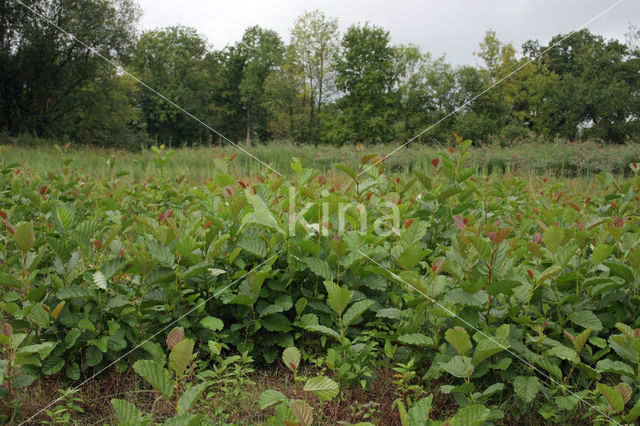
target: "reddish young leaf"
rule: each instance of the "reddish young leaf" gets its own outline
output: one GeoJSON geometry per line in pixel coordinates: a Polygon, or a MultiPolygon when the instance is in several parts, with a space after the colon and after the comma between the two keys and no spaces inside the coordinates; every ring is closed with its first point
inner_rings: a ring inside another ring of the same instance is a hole
{"type": "Polygon", "coordinates": [[[0,220],[4,226],[10,234],[14,234],[15,232],[15,227],[9,223],[3,220],[0,220]]]}
{"type": "Polygon", "coordinates": [[[460,230],[464,229],[465,227],[465,223],[464,221],[465,219],[458,215],[454,215],[454,222],[456,227],[460,230]]]}
{"type": "Polygon", "coordinates": [[[172,350],[175,345],[184,339],[184,329],[181,327],[176,327],[169,333],[166,339],[166,342],[169,349],[172,350]]]}

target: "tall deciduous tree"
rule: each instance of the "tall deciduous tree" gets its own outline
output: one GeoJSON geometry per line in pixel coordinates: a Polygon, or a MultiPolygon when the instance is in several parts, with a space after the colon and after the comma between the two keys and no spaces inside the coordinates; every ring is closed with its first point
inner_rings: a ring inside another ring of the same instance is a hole
{"type": "Polygon", "coordinates": [[[572,139],[578,136],[600,138],[608,141],[623,142],[626,137],[636,137],[640,134],[639,109],[640,94],[637,89],[640,84],[638,60],[630,56],[627,46],[616,40],[606,41],[601,36],[593,35],[587,30],[582,30],[561,41],[565,36],[557,35],[550,42],[551,48],[543,58],[548,68],[559,76],[555,84],[546,119],[547,126],[555,133],[572,139]]]}
{"type": "MultiPolygon", "coordinates": [[[[86,111],[95,111],[94,87],[98,84],[106,84],[115,97],[127,96],[130,84],[118,85],[122,81],[114,68],[98,56],[95,51],[107,58],[126,63],[130,52],[135,42],[135,28],[140,13],[136,5],[130,0],[78,1],[54,0],[36,0],[28,2],[44,19],[15,2],[2,2],[0,18],[0,73],[2,80],[0,87],[1,106],[0,127],[11,132],[28,132],[43,136],[68,136],[79,140],[88,129],[88,142],[93,142],[92,135],[95,129],[79,128],[74,121],[78,115],[86,111]]],[[[106,110],[107,120],[117,120],[119,114],[125,121],[131,117],[118,111],[106,110]]],[[[128,99],[123,103],[113,100],[115,109],[127,108],[128,99]]]]}
{"type": "Polygon", "coordinates": [[[312,140],[317,142],[319,138],[318,131],[321,125],[322,108],[327,98],[335,91],[335,57],[338,50],[338,19],[328,18],[319,9],[311,12],[306,12],[297,18],[291,30],[291,43],[288,58],[288,71],[292,73],[297,81],[297,85],[301,91],[302,102],[309,116],[301,135],[305,141],[312,140]]]}
{"type": "Polygon", "coordinates": [[[255,129],[256,122],[261,123],[262,131],[266,130],[266,120],[264,116],[262,105],[265,100],[265,81],[271,72],[283,63],[284,45],[278,34],[274,31],[254,26],[246,30],[241,41],[237,46],[236,50],[238,54],[244,61],[242,77],[239,87],[241,97],[246,113],[246,142],[250,141],[256,136],[255,129]]]}
{"type": "MultiPolygon", "coordinates": [[[[204,60],[207,49],[205,40],[195,29],[179,26],[144,32],[137,43],[134,55],[134,68],[141,80],[192,114],[202,119],[206,116],[209,99],[208,95],[209,75],[204,60]]],[[[138,92],[138,103],[144,118],[149,135],[160,143],[171,145],[206,141],[209,137],[207,129],[193,120],[163,99],[150,91],[143,89],[138,92]]]]}
{"type": "Polygon", "coordinates": [[[500,81],[517,68],[517,59],[515,55],[515,49],[511,43],[504,44],[497,37],[495,31],[489,29],[485,35],[479,46],[480,48],[476,55],[482,59],[484,63],[480,70],[481,74],[484,78],[486,88],[493,86],[484,96],[490,101],[490,105],[483,104],[490,107],[486,110],[480,112],[476,107],[476,111],[485,115],[496,121],[498,128],[508,124],[511,111],[509,102],[505,98],[509,91],[507,86],[514,80],[500,81]]]}
{"type": "Polygon", "coordinates": [[[381,28],[367,24],[360,26],[351,26],[342,39],[342,53],[338,58],[336,67],[337,71],[337,87],[345,92],[345,96],[341,100],[340,104],[348,129],[347,135],[358,140],[371,142],[388,141],[393,138],[393,123],[395,112],[393,90],[397,77],[394,62],[396,50],[391,46],[389,32],[381,28]]]}

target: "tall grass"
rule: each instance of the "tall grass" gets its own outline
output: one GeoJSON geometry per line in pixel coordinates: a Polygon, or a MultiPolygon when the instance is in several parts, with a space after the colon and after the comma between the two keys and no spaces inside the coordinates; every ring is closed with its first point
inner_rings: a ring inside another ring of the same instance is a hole
{"type": "MultiPolygon", "coordinates": [[[[605,171],[619,175],[630,174],[630,162],[640,162],[640,144],[604,145],[592,141],[576,143],[558,143],[540,144],[526,143],[505,147],[493,145],[474,148],[470,156],[470,164],[485,172],[493,172],[572,177],[591,176],[605,171]]],[[[282,174],[290,174],[292,157],[298,157],[306,167],[311,167],[324,173],[331,173],[338,162],[357,168],[360,155],[352,145],[339,147],[303,145],[282,142],[257,145],[241,145],[244,149],[282,174]]],[[[218,147],[176,149],[163,171],[175,177],[183,175],[188,179],[196,181],[207,181],[216,171],[212,159],[223,155],[230,156],[237,152],[234,162],[236,174],[244,176],[254,176],[268,171],[265,167],[245,153],[230,145],[218,147]]],[[[108,176],[125,172],[135,179],[142,179],[157,172],[154,160],[156,154],[149,149],[136,152],[83,147],[76,149],[72,148],[66,151],[74,166],[98,176],[108,176]],[[115,165],[111,169],[107,160],[115,158],[115,165]]],[[[16,145],[3,145],[0,149],[0,158],[8,162],[20,162],[21,166],[37,173],[43,173],[62,166],[61,156],[52,146],[45,144],[33,149],[16,145]]],[[[431,166],[430,160],[446,149],[422,145],[411,145],[397,151],[384,162],[392,173],[408,174],[431,166]]],[[[387,154],[396,149],[398,145],[387,144],[365,146],[365,153],[387,154]]]]}

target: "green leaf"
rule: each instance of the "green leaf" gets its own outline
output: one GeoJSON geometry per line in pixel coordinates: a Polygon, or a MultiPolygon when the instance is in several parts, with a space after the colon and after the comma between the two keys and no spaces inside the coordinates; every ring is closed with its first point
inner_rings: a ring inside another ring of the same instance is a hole
{"type": "Polygon", "coordinates": [[[296,313],[298,316],[302,314],[308,303],[308,299],[304,298],[306,297],[302,297],[296,301],[295,306],[296,313]]]}
{"type": "Polygon", "coordinates": [[[58,223],[62,230],[62,233],[66,233],[69,229],[73,221],[73,215],[71,211],[67,207],[63,206],[58,206],[55,210],[54,218],[58,223]]]}
{"type": "Polygon", "coordinates": [[[171,379],[169,371],[154,361],[146,360],[140,360],[133,364],[134,371],[151,384],[154,389],[162,393],[165,397],[169,399],[172,397],[174,389],[174,384],[171,379]]]}
{"type": "Polygon", "coordinates": [[[274,404],[284,401],[288,401],[288,399],[285,395],[278,391],[272,390],[267,390],[260,394],[258,402],[260,409],[265,409],[274,404]]]}
{"type": "Polygon", "coordinates": [[[299,366],[301,355],[300,351],[295,347],[289,347],[284,350],[282,355],[282,359],[285,364],[291,371],[296,372],[299,366]]]}
{"type": "Polygon", "coordinates": [[[111,279],[115,275],[125,269],[129,264],[129,260],[122,258],[117,258],[109,261],[103,264],[100,268],[106,280],[111,279]]]}
{"type": "Polygon", "coordinates": [[[35,377],[34,377],[30,375],[21,374],[23,375],[16,376],[12,381],[12,386],[15,388],[21,388],[26,387],[30,385],[35,381],[35,377]]]}
{"type": "Polygon", "coordinates": [[[109,337],[109,336],[104,335],[99,339],[90,339],[88,343],[92,345],[97,347],[101,352],[106,353],[108,349],[109,337]]]}
{"type": "Polygon", "coordinates": [[[453,417],[452,422],[453,426],[480,426],[488,419],[491,412],[489,409],[481,405],[471,405],[459,409],[455,416],[453,417]]]}
{"type": "Polygon", "coordinates": [[[563,244],[564,240],[564,232],[562,228],[554,226],[550,226],[544,233],[543,237],[543,241],[546,247],[553,253],[555,253],[559,247],[563,244]]]}
{"type": "Polygon", "coordinates": [[[398,340],[402,343],[410,345],[423,346],[433,346],[434,343],[432,338],[419,333],[413,333],[411,334],[406,334],[399,337],[398,340]]]}
{"type": "Polygon", "coordinates": [[[472,345],[468,333],[463,328],[457,327],[449,329],[445,332],[445,340],[451,344],[457,351],[461,355],[465,355],[472,349],[472,345]]]}
{"type": "Polygon", "coordinates": [[[562,345],[558,345],[553,347],[550,349],[544,352],[545,355],[550,356],[554,356],[567,361],[573,361],[577,359],[577,354],[575,350],[571,348],[562,345]]]}
{"type": "Polygon", "coordinates": [[[184,375],[185,370],[192,358],[194,345],[194,339],[186,338],[175,344],[169,355],[169,365],[179,379],[184,375]]]}
{"type": "Polygon", "coordinates": [[[491,257],[491,249],[488,242],[478,236],[472,235],[467,236],[476,250],[480,256],[485,262],[489,262],[491,257]]]}
{"type": "Polygon", "coordinates": [[[263,318],[262,323],[265,328],[270,331],[287,332],[291,331],[292,329],[291,323],[289,319],[280,313],[276,313],[263,318]]]}
{"type": "Polygon", "coordinates": [[[301,260],[308,266],[311,271],[325,280],[330,281],[334,280],[334,274],[327,262],[323,259],[318,258],[314,257],[308,257],[301,260]]]}
{"type": "Polygon", "coordinates": [[[620,361],[616,361],[608,359],[603,359],[598,361],[596,365],[596,370],[599,372],[613,373],[618,375],[627,376],[631,378],[636,378],[636,373],[633,368],[625,363],[620,361]]]}
{"type": "Polygon", "coordinates": [[[153,360],[160,364],[164,365],[166,361],[166,356],[165,352],[163,348],[159,343],[150,341],[146,341],[146,342],[142,344],[141,348],[143,349],[152,356],[153,360]]]}
{"type": "Polygon", "coordinates": [[[553,265],[549,267],[539,275],[536,280],[540,285],[542,283],[555,274],[562,270],[561,266],[553,265]]]}
{"type": "Polygon", "coordinates": [[[592,255],[592,261],[595,267],[599,264],[611,254],[613,247],[606,244],[600,244],[594,248],[592,255]]]}
{"type": "Polygon", "coordinates": [[[86,351],[86,357],[87,365],[91,367],[93,367],[97,365],[102,361],[103,357],[103,355],[101,351],[95,346],[89,346],[86,351]]]}
{"type": "Polygon", "coordinates": [[[514,380],[513,385],[515,393],[520,399],[527,403],[531,403],[535,398],[540,388],[540,383],[538,378],[534,376],[524,377],[526,376],[517,376],[514,380]]]}
{"type": "Polygon", "coordinates": [[[209,382],[202,382],[187,389],[178,400],[177,409],[177,415],[183,414],[189,412],[197,401],[202,395],[203,393],[211,383],[209,382]]]}
{"type": "Polygon", "coordinates": [[[11,275],[7,273],[0,271],[0,285],[4,286],[18,289],[22,289],[23,285],[23,283],[19,280],[11,275]]]}
{"type": "Polygon", "coordinates": [[[630,283],[634,282],[635,278],[632,270],[626,265],[622,263],[618,260],[607,260],[602,263],[611,270],[611,274],[622,278],[626,281],[630,283]]]}
{"type": "Polygon", "coordinates": [[[57,345],[57,342],[48,341],[42,343],[31,345],[23,346],[18,349],[17,354],[38,354],[41,359],[46,359],[49,355],[57,345]]]}
{"type": "Polygon", "coordinates": [[[197,415],[189,413],[184,413],[182,414],[168,419],[161,425],[166,426],[200,426],[206,423],[207,418],[204,415],[200,414],[197,415]]]}
{"type": "Polygon", "coordinates": [[[79,380],[81,375],[80,368],[79,364],[77,362],[73,362],[68,365],[65,371],[66,376],[70,379],[75,381],[79,380]]]}
{"type": "Polygon", "coordinates": [[[593,312],[585,310],[580,310],[570,317],[570,321],[579,326],[586,329],[589,328],[596,332],[603,330],[603,326],[600,320],[593,312]]]}
{"type": "Polygon", "coordinates": [[[343,316],[343,323],[344,327],[348,327],[364,313],[368,309],[374,304],[374,301],[367,299],[356,302],[350,306],[343,316]]]}
{"type": "Polygon", "coordinates": [[[313,422],[313,411],[312,407],[308,405],[305,401],[299,400],[295,400],[290,403],[289,407],[292,412],[297,418],[300,422],[302,426],[311,426],[313,422]]]}
{"type": "Polygon", "coordinates": [[[93,275],[93,281],[94,285],[100,289],[105,290],[107,289],[107,280],[105,276],[102,272],[98,271],[96,271],[93,275]]]}
{"type": "Polygon", "coordinates": [[[590,337],[593,330],[590,327],[574,338],[573,343],[574,347],[577,353],[580,353],[584,347],[589,338],[590,337]]]}
{"type": "Polygon", "coordinates": [[[487,288],[487,293],[492,296],[496,296],[499,294],[504,294],[507,296],[511,296],[513,293],[513,289],[522,285],[522,283],[518,281],[512,280],[500,280],[491,283],[487,288]]]}
{"type": "Polygon", "coordinates": [[[40,304],[35,304],[32,308],[29,316],[32,321],[41,328],[47,328],[51,325],[50,315],[48,311],[40,304]]]}
{"type": "Polygon", "coordinates": [[[411,270],[425,257],[425,252],[421,249],[414,245],[412,245],[407,247],[397,259],[398,264],[405,270],[411,270]]]}
{"type": "Polygon", "coordinates": [[[472,362],[474,366],[478,366],[481,362],[494,355],[504,350],[509,347],[509,343],[507,339],[499,337],[495,337],[491,339],[484,339],[480,340],[477,344],[472,358],[472,362]]]}
{"type": "Polygon", "coordinates": [[[410,420],[402,398],[399,398],[394,401],[396,405],[400,419],[400,422],[401,426],[410,426],[411,424],[411,420],[410,420]]]}
{"type": "Polygon", "coordinates": [[[155,240],[147,241],[147,247],[152,257],[153,258],[162,264],[170,267],[174,265],[175,257],[171,249],[160,242],[155,240]]]}
{"type": "Polygon", "coordinates": [[[444,371],[450,374],[455,377],[462,378],[466,378],[472,374],[474,370],[472,363],[470,358],[457,355],[445,363],[438,363],[439,367],[444,371]]]}
{"type": "Polygon", "coordinates": [[[18,249],[24,253],[29,252],[33,245],[35,240],[35,237],[32,222],[22,222],[15,226],[15,231],[13,236],[15,242],[18,249]]]}
{"type": "Polygon", "coordinates": [[[82,287],[75,285],[69,285],[71,286],[66,286],[60,289],[56,292],[56,297],[61,300],[76,299],[90,299],[94,298],[94,294],[92,290],[82,287]]]}
{"type": "Polygon", "coordinates": [[[201,325],[210,330],[214,331],[218,331],[224,329],[224,325],[223,321],[217,318],[209,316],[205,317],[200,320],[201,325]]]}
{"type": "Polygon", "coordinates": [[[312,378],[307,381],[304,387],[303,391],[312,392],[321,399],[327,401],[332,399],[339,394],[339,388],[337,383],[331,379],[323,376],[317,376],[319,377],[312,378]]]}
{"type": "Polygon", "coordinates": [[[242,219],[241,224],[241,228],[243,228],[247,225],[252,223],[264,226],[266,227],[282,233],[282,231],[279,225],[272,212],[267,209],[261,209],[253,212],[247,213],[242,219]]]}
{"type": "Polygon", "coordinates": [[[51,356],[45,360],[42,366],[42,372],[47,375],[53,375],[59,373],[63,368],[65,363],[64,359],[55,356],[51,356]]]}
{"type": "Polygon", "coordinates": [[[321,325],[312,324],[305,327],[306,330],[318,332],[329,336],[334,338],[339,341],[341,341],[341,336],[334,330],[325,326],[321,325]]]}
{"type": "Polygon", "coordinates": [[[625,402],[622,395],[616,389],[601,383],[596,383],[596,390],[602,394],[617,413],[622,413],[624,409],[625,402]]]}
{"type": "Polygon", "coordinates": [[[401,319],[402,315],[402,311],[400,309],[394,308],[383,308],[385,309],[381,309],[376,312],[376,317],[382,318],[397,319],[401,319]]]}
{"type": "Polygon", "coordinates": [[[421,424],[426,421],[430,418],[429,416],[431,409],[433,401],[433,394],[432,394],[419,400],[412,405],[408,412],[408,418],[411,423],[416,425],[421,424]]]}
{"type": "Polygon", "coordinates": [[[334,283],[330,281],[324,281],[324,285],[326,289],[328,294],[327,301],[330,306],[340,317],[351,300],[352,294],[346,286],[341,287],[334,283]]]}
{"type": "Polygon", "coordinates": [[[261,258],[265,257],[267,253],[267,246],[265,241],[259,238],[255,237],[256,238],[243,238],[238,241],[238,246],[249,253],[261,258]]]}
{"type": "Polygon", "coordinates": [[[150,424],[150,420],[145,418],[144,417],[141,411],[137,409],[135,405],[125,400],[117,399],[112,399],[111,402],[114,408],[118,422],[121,425],[133,426],[136,425],[145,425],[150,424]]]}
{"type": "Polygon", "coordinates": [[[335,164],[334,167],[344,172],[349,176],[356,182],[357,182],[357,173],[351,168],[345,165],[339,164],[335,164]]]}

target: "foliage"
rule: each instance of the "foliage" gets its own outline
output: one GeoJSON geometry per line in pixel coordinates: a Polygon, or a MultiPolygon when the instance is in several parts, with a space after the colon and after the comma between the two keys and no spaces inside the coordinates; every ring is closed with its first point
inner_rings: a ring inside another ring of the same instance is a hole
{"type": "Polygon", "coordinates": [[[340,101],[339,105],[342,110],[351,140],[362,141],[382,142],[389,141],[393,137],[391,124],[393,119],[393,101],[392,90],[397,78],[394,67],[395,51],[390,44],[390,33],[381,28],[366,24],[362,26],[351,26],[342,38],[342,53],[336,62],[337,80],[337,87],[344,91],[345,95],[340,101]]]}
{"type": "MultiPolygon", "coordinates": [[[[79,171],[62,147],[61,169],[35,175],[16,164],[0,163],[1,333],[3,390],[9,395],[15,387],[55,374],[77,383],[111,364],[122,372],[133,364],[135,370],[178,409],[192,376],[228,382],[227,393],[247,376],[253,358],[257,366],[276,362],[280,353],[298,383],[300,360],[318,361],[343,388],[370,386],[381,366],[394,365],[401,399],[397,406],[410,417],[428,412],[423,389],[436,387],[459,407],[456,413],[437,413],[440,417],[472,422],[530,418],[556,422],[583,415],[585,421],[608,420],[631,422],[638,413],[640,242],[638,163],[628,165],[635,177],[623,180],[603,173],[594,178],[597,189],[581,195],[561,183],[538,181],[534,190],[519,176],[483,175],[466,166],[472,142],[458,137],[455,147],[429,159],[427,167],[411,176],[389,173],[386,160],[358,146],[358,166],[336,165],[343,178],[334,183],[296,159],[291,162],[292,177],[264,173],[247,182],[232,176],[235,157],[213,159],[216,171],[204,185],[160,173],[139,182],[123,174],[91,178],[79,171]],[[197,351],[200,362],[191,362],[197,351]]],[[[271,392],[269,401],[280,406],[275,416],[294,414],[302,423],[309,421],[310,401],[271,392]]],[[[331,385],[327,378],[305,381],[309,392],[331,385]]],[[[129,404],[117,403],[116,411],[144,420],[129,404]]],[[[161,162],[165,152],[159,149],[156,158],[161,162]]]]}
{"type": "Polygon", "coordinates": [[[186,117],[183,112],[166,100],[168,99],[178,104],[182,108],[199,117],[205,114],[210,100],[203,94],[208,92],[211,77],[204,60],[207,52],[206,42],[193,28],[179,26],[156,30],[146,31],[140,36],[132,56],[132,68],[137,77],[154,90],[143,87],[136,93],[135,98],[145,128],[149,135],[157,144],[180,145],[186,142],[203,141],[208,137],[207,129],[200,124],[186,117]],[[161,93],[163,97],[158,96],[156,92],[161,93]]]}
{"type": "Polygon", "coordinates": [[[339,387],[332,379],[322,376],[307,379],[298,376],[301,356],[300,351],[295,347],[289,347],[282,352],[282,360],[288,369],[293,372],[294,376],[293,387],[292,391],[294,396],[292,399],[288,397],[281,392],[274,390],[268,390],[263,392],[259,398],[259,405],[261,409],[265,409],[275,405],[275,415],[268,420],[268,424],[297,424],[303,426],[312,426],[314,418],[313,408],[308,402],[303,399],[296,399],[306,392],[315,394],[320,400],[325,401],[331,400],[337,396],[339,392],[339,387]],[[298,382],[305,382],[301,391],[298,387],[298,382]]]}
{"type": "Polygon", "coordinates": [[[137,4],[129,0],[89,1],[36,0],[25,3],[40,14],[42,18],[18,3],[2,3],[2,24],[0,28],[0,66],[2,77],[0,92],[0,128],[11,133],[26,132],[43,136],[71,137],[78,142],[132,148],[127,142],[135,138],[135,110],[130,79],[118,75],[117,70],[105,65],[104,59],[126,63],[135,42],[135,30],[140,14],[137,4]]]}
{"type": "Polygon", "coordinates": [[[49,416],[49,420],[43,420],[42,424],[52,425],[59,424],[67,424],[71,423],[74,416],[84,412],[83,408],[79,404],[83,403],[82,399],[74,395],[80,390],[76,389],[58,389],[58,391],[61,395],[60,403],[49,409],[45,409],[44,412],[49,416]]]}
{"type": "MultiPolygon", "coordinates": [[[[193,356],[194,340],[184,337],[184,332],[182,328],[174,328],[169,334],[166,343],[170,350],[168,358],[170,371],[164,367],[164,361],[154,360],[140,360],[133,364],[133,369],[143,378],[158,392],[167,399],[171,401],[175,410],[175,416],[165,421],[165,425],[175,424],[190,425],[200,424],[206,417],[202,415],[196,415],[191,413],[192,408],[211,384],[208,380],[187,387],[186,377],[187,369],[191,363],[193,356]],[[175,403],[171,400],[175,393],[175,403]]],[[[150,425],[153,412],[147,417],[131,403],[120,398],[111,400],[120,424],[150,425]]],[[[155,357],[159,356],[157,350],[155,346],[150,352],[155,357]]]]}
{"type": "Polygon", "coordinates": [[[504,145],[532,133],[540,138],[599,139],[612,144],[638,139],[640,102],[635,89],[640,61],[636,28],[631,27],[626,41],[608,40],[585,29],[569,35],[557,34],[546,45],[534,39],[524,42],[521,57],[513,45],[500,41],[496,32],[489,29],[481,39],[476,53],[483,64],[454,66],[441,57],[436,59],[413,44],[393,46],[388,30],[368,24],[351,26],[341,35],[337,19],[315,10],[304,13],[293,22],[288,46],[274,30],[253,26],[246,29],[240,41],[215,50],[194,28],[176,26],[136,32],[140,12],[131,0],[82,1],[71,4],[60,0],[38,0],[27,4],[46,18],[42,19],[19,3],[3,4],[3,23],[0,29],[0,67],[2,71],[0,131],[14,135],[22,133],[89,144],[135,150],[154,144],[202,146],[224,141],[245,140],[250,143],[278,140],[339,145],[356,142],[372,143],[413,140],[435,144],[451,141],[452,131],[483,143],[498,137],[504,145]]]}

